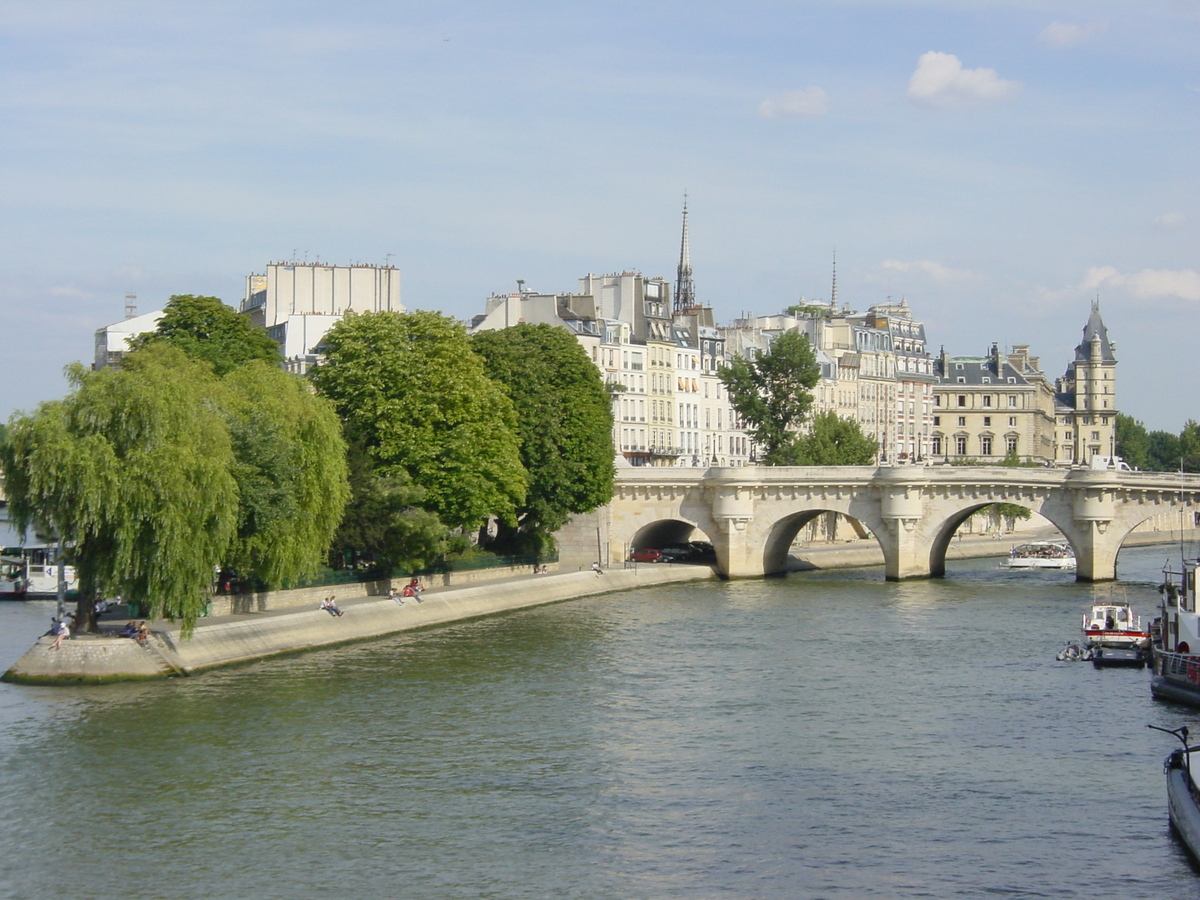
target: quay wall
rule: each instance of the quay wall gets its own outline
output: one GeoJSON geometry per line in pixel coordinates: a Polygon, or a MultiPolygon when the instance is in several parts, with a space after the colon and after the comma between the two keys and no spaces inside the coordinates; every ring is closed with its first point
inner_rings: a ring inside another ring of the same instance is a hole
{"type": "Polygon", "coordinates": [[[435,626],[592,595],[717,577],[707,566],[645,565],[633,568],[605,570],[603,575],[582,571],[519,578],[490,583],[427,590],[420,603],[407,598],[402,606],[385,597],[369,596],[337,600],[345,614],[338,618],[316,608],[286,608],[200,619],[191,638],[183,639],[176,624],[168,622],[151,623],[152,639],[144,645],[118,636],[113,632],[75,636],[54,650],[51,637],[43,636],[2,676],[5,681],[30,684],[93,684],[194,674],[211,668],[435,626]]]}
{"type": "MultiPolygon", "coordinates": [[[[405,578],[363,582],[353,582],[274,591],[214,595],[211,600],[211,616],[216,617],[301,607],[317,607],[324,597],[335,596],[340,605],[351,599],[386,595],[391,587],[402,588],[409,580],[405,578]]],[[[514,567],[490,567],[477,569],[457,570],[420,576],[420,580],[428,588],[453,587],[492,582],[531,574],[532,566],[514,567]]],[[[546,563],[547,570],[552,574],[568,569],[555,562],[546,563]]],[[[584,566],[572,566],[569,571],[583,570],[584,566]]]]}

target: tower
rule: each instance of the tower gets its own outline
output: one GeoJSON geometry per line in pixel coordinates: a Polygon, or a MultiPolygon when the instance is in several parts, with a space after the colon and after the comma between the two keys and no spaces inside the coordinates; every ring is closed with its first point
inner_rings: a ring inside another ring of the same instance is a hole
{"type": "Polygon", "coordinates": [[[685,192],[683,212],[680,259],[677,271],[677,279],[675,289],[674,312],[679,313],[686,309],[696,306],[695,295],[690,258],[687,199],[685,192]]]}
{"type": "Polygon", "coordinates": [[[1092,304],[1091,311],[1080,342],[1064,379],[1068,391],[1074,395],[1072,450],[1074,461],[1087,464],[1094,456],[1113,456],[1115,452],[1115,421],[1116,417],[1115,374],[1116,365],[1115,344],[1110,340],[1101,316],[1098,297],[1092,304]]]}

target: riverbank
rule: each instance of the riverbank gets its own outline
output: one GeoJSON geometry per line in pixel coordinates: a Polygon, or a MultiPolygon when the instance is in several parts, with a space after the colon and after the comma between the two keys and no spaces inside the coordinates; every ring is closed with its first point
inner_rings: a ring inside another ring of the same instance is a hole
{"type": "Polygon", "coordinates": [[[407,598],[402,606],[383,595],[338,600],[344,614],[336,617],[314,606],[257,611],[200,619],[191,638],[183,639],[177,624],[166,621],[151,623],[152,639],[143,644],[116,636],[117,623],[106,625],[101,633],[75,636],[54,650],[51,637],[43,636],[2,676],[5,681],[24,684],[57,685],[97,684],[190,675],[212,668],[446,624],[586,596],[677,582],[716,578],[706,566],[647,565],[624,569],[607,569],[602,576],[589,571],[534,576],[527,575],[476,585],[434,588],[426,591],[420,602],[407,598]]]}

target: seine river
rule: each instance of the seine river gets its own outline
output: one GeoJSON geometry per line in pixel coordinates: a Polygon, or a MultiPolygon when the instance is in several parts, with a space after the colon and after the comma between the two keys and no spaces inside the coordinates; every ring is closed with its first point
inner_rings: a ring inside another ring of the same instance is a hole
{"type": "MultiPolygon", "coordinates": [[[[1168,832],[1161,762],[1173,742],[1145,726],[1200,723],[1200,714],[1151,701],[1147,673],[1054,662],[1058,647],[1074,637],[1092,594],[1125,596],[1147,615],[1167,547],[1124,551],[1118,586],[1078,586],[1067,573],[1008,574],[994,560],[958,561],[945,579],[888,585],[879,569],[817,573],[760,581],[677,586],[592,598],[410,635],[156,683],[75,690],[0,686],[0,898],[228,898],[232,900],[519,898],[900,898],[915,897],[1200,898],[1200,875],[1168,832]]],[[[48,624],[52,603],[0,605],[0,663],[7,667],[48,624]]]]}

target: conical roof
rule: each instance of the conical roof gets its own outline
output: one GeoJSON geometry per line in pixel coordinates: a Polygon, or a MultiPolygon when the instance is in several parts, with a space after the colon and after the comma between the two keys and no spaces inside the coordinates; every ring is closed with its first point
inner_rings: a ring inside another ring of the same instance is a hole
{"type": "Polygon", "coordinates": [[[1087,323],[1083,330],[1083,339],[1076,349],[1075,358],[1076,362],[1083,362],[1090,361],[1092,357],[1091,347],[1094,339],[1098,338],[1100,343],[1100,359],[1105,362],[1115,362],[1115,356],[1112,345],[1108,337],[1107,329],[1102,320],[1098,303],[1093,303],[1091,312],[1087,323]]]}

